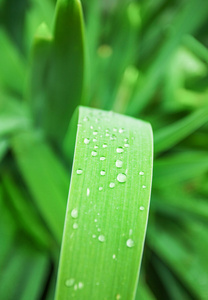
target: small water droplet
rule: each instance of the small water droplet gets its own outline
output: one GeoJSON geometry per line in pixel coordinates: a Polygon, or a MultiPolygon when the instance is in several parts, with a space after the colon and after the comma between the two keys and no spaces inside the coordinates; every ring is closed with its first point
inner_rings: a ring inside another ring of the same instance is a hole
{"type": "Polygon", "coordinates": [[[78,287],[76,283],[74,286],[74,290],[77,290],[78,287]]]}
{"type": "Polygon", "coordinates": [[[130,146],[128,145],[130,144],[126,143],[125,142],[124,147],[128,148],[130,146]]]}
{"type": "Polygon", "coordinates": [[[90,126],[90,129],[93,129],[93,126],[90,126]]]}
{"type": "Polygon", "coordinates": [[[133,230],[131,228],[129,231],[129,235],[132,235],[133,230]]]}
{"type": "Polygon", "coordinates": [[[141,187],[144,189],[146,189],[146,186],[144,185],[141,187]]]}
{"type": "Polygon", "coordinates": [[[93,233],[92,238],[96,238],[96,235],[94,234],[93,233]]]}
{"type": "Polygon", "coordinates": [[[113,131],[116,132],[117,132],[117,128],[113,128],[113,131]]]}
{"type": "Polygon", "coordinates": [[[78,211],[75,207],[71,212],[72,219],[73,218],[77,218],[78,216],[78,211]]]}
{"type": "Polygon", "coordinates": [[[73,285],[75,281],[75,279],[73,278],[69,279],[68,278],[65,282],[65,285],[68,287],[74,286],[73,285]]]}
{"type": "Polygon", "coordinates": [[[128,142],[128,138],[125,138],[124,141],[126,144],[128,142]]]}
{"type": "Polygon", "coordinates": [[[125,132],[125,129],[123,128],[119,128],[119,133],[121,133],[125,132]]]}
{"type": "Polygon", "coordinates": [[[124,163],[120,160],[116,160],[116,167],[118,168],[122,168],[123,164],[124,163]]]}
{"type": "Polygon", "coordinates": [[[103,177],[106,173],[103,169],[100,173],[103,177]]]}
{"type": "Polygon", "coordinates": [[[97,138],[95,138],[94,137],[93,142],[97,142],[97,138]]]}
{"type": "Polygon", "coordinates": [[[144,175],[144,172],[141,171],[140,173],[139,171],[139,175],[144,175]]]}
{"type": "Polygon", "coordinates": [[[113,134],[110,136],[110,140],[116,141],[114,140],[116,140],[116,136],[117,135],[113,134]]]}
{"type": "Polygon", "coordinates": [[[128,239],[126,243],[127,247],[131,248],[132,247],[134,246],[134,241],[132,239],[128,239]]]}
{"type": "Polygon", "coordinates": [[[103,187],[99,187],[99,191],[103,190],[103,187]]]}
{"type": "Polygon", "coordinates": [[[116,300],[120,300],[121,299],[121,295],[119,294],[116,295],[116,300]]]}
{"type": "Polygon", "coordinates": [[[98,149],[98,146],[96,145],[95,144],[94,149],[98,149]]]}
{"type": "Polygon", "coordinates": [[[76,173],[79,175],[81,175],[83,172],[83,170],[81,169],[77,169],[76,173]]]}
{"type": "Polygon", "coordinates": [[[97,222],[97,219],[95,219],[94,222],[97,222]]]}
{"type": "Polygon", "coordinates": [[[78,288],[81,289],[84,287],[84,284],[81,282],[78,283],[78,288]]]}
{"type": "Polygon", "coordinates": [[[114,184],[113,182],[109,184],[110,189],[111,188],[114,188],[115,186],[115,182],[114,184]]]}
{"type": "Polygon", "coordinates": [[[84,122],[89,121],[89,118],[87,116],[83,118],[83,120],[84,122]]]}
{"type": "Polygon", "coordinates": [[[122,183],[126,182],[126,178],[127,178],[126,174],[122,173],[119,173],[117,177],[117,180],[121,183],[122,183]]]}
{"type": "Polygon", "coordinates": [[[110,136],[110,134],[108,133],[106,133],[106,137],[110,136]]]}
{"type": "Polygon", "coordinates": [[[91,154],[93,157],[97,156],[97,151],[93,150],[91,153],[91,154]]]}
{"type": "Polygon", "coordinates": [[[90,190],[91,189],[87,188],[87,196],[91,195],[90,194],[90,190]]]}
{"type": "Polygon", "coordinates": [[[116,255],[114,253],[112,257],[114,259],[116,259],[116,255]]]}
{"type": "Polygon", "coordinates": [[[107,158],[103,156],[99,158],[101,159],[99,160],[103,161],[107,158]]]}
{"type": "Polygon", "coordinates": [[[89,138],[85,138],[84,141],[85,144],[89,144],[90,140],[89,138]]]}
{"type": "Polygon", "coordinates": [[[144,210],[144,206],[140,206],[139,210],[140,209],[142,212],[144,210]]]}
{"type": "Polygon", "coordinates": [[[98,133],[98,131],[96,130],[94,130],[93,135],[97,135],[98,133]]]}
{"type": "Polygon", "coordinates": [[[124,151],[122,147],[118,147],[116,150],[117,153],[121,153],[124,152],[124,151]]]}
{"type": "Polygon", "coordinates": [[[78,224],[76,223],[73,224],[73,229],[77,229],[78,228],[78,224]]]}
{"type": "Polygon", "coordinates": [[[107,143],[104,143],[103,146],[103,148],[107,148],[107,143]]]}
{"type": "Polygon", "coordinates": [[[98,239],[100,242],[104,242],[105,240],[105,236],[103,235],[99,235],[98,239]]]}

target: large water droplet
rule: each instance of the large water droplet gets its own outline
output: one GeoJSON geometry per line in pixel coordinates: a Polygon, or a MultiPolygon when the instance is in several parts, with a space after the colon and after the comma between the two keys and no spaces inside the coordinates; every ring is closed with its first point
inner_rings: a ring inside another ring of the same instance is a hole
{"type": "Polygon", "coordinates": [[[132,247],[134,246],[134,241],[132,239],[128,239],[126,243],[127,247],[131,248],[132,247]]]}
{"type": "Polygon", "coordinates": [[[118,168],[122,168],[123,164],[124,163],[120,160],[116,160],[116,167],[118,168]]]}
{"type": "Polygon", "coordinates": [[[122,173],[119,173],[117,177],[117,180],[121,183],[122,183],[126,182],[126,178],[127,178],[126,174],[122,173]]]}
{"type": "Polygon", "coordinates": [[[104,242],[105,240],[105,236],[103,235],[99,235],[98,239],[100,242],[104,242]]]}
{"type": "Polygon", "coordinates": [[[106,173],[103,169],[100,173],[103,177],[106,173]]]}
{"type": "Polygon", "coordinates": [[[121,153],[124,152],[124,151],[122,147],[118,147],[116,150],[117,153],[121,153]]]}
{"type": "Polygon", "coordinates": [[[93,150],[91,153],[91,154],[93,157],[97,156],[97,151],[93,150]]]}
{"type": "Polygon", "coordinates": [[[77,169],[77,171],[76,171],[78,175],[80,175],[84,172],[83,171],[82,169],[77,169]]]}
{"type": "Polygon", "coordinates": [[[111,188],[114,188],[115,186],[115,182],[114,184],[113,182],[109,184],[110,189],[111,188]]]}
{"type": "Polygon", "coordinates": [[[69,278],[71,279],[67,279],[65,282],[65,285],[68,287],[74,286],[73,285],[75,281],[75,279],[73,278],[69,278]]]}
{"type": "Polygon", "coordinates": [[[77,218],[78,216],[78,211],[75,207],[71,212],[72,219],[73,218],[77,218]]]}
{"type": "Polygon", "coordinates": [[[89,138],[85,138],[84,141],[85,144],[89,144],[90,140],[89,138]]]}

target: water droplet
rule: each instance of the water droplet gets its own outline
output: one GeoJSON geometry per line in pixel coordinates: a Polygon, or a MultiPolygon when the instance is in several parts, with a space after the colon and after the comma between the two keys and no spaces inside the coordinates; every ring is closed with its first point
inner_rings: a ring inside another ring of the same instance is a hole
{"type": "Polygon", "coordinates": [[[117,132],[117,128],[113,128],[113,131],[116,132],[117,132]]]}
{"type": "Polygon", "coordinates": [[[119,173],[117,177],[117,180],[121,183],[122,183],[126,182],[126,174],[122,173],[119,173]]]}
{"type": "Polygon", "coordinates": [[[84,284],[81,282],[78,283],[78,288],[81,289],[84,287],[84,284]]]}
{"type": "Polygon", "coordinates": [[[85,144],[89,144],[90,140],[89,138],[85,138],[84,141],[85,144]]]}
{"type": "Polygon", "coordinates": [[[103,235],[99,235],[98,239],[100,242],[104,242],[105,240],[105,236],[103,235]]]}
{"type": "Polygon", "coordinates": [[[132,235],[133,230],[131,228],[129,231],[129,235],[132,235]]]}
{"type": "Polygon", "coordinates": [[[103,161],[107,158],[103,156],[99,158],[101,159],[99,160],[103,161]]]}
{"type": "Polygon", "coordinates": [[[90,129],[93,129],[93,126],[90,126],[90,129]]]}
{"type": "Polygon", "coordinates": [[[115,182],[114,184],[113,182],[109,184],[110,189],[111,188],[114,188],[115,186],[115,182]]]}
{"type": "Polygon", "coordinates": [[[126,243],[127,247],[131,248],[132,247],[134,246],[134,241],[132,239],[128,239],[126,243]]]}
{"type": "Polygon", "coordinates": [[[94,130],[93,135],[97,135],[98,133],[98,131],[96,130],[94,130]]]}
{"type": "Polygon", "coordinates": [[[94,222],[97,222],[97,219],[95,219],[94,222]]]}
{"type": "Polygon", "coordinates": [[[144,175],[144,172],[141,171],[140,173],[139,171],[139,175],[144,175]]]}
{"type": "Polygon", "coordinates": [[[95,138],[94,137],[93,142],[97,142],[97,138],[95,138]]]}
{"type": "Polygon", "coordinates": [[[128,148],[129,146],[130,145],[126,143],[125,142],[124,147],[128,148]]]}
{"type": "Polygon", "coordinates": [[[107,148],[107,143],[104,143],[103,146],[103,148],[107,148]]]}
{"type": "Polygon", "coordinates": [[[77,290],[78,287],[76,283],[74,286],[74,290],[77,290]]]}
{"type": "Polygon", "coordinates": [[[104,131],[109,132],[111,130],[108,128],[104,131]]]}
{"type": "Polygon", "coordinates": [[[78,228],[78,224],[76,223],[73,224],[73,229],[77,229],[78,228]]]}
{"type": "Polygon", "coordinates": [[[106,133],[106,137],[110,136],[110,134],[108,133],[106,133]]]}
{"type": "Polygon", "coordinates": [[[124,152],[124,151],[122,147],[118,147],[116,150],[117,153],[121,153],[124,152]]]}
{"type": "Polygon", "coordinates": [[[82,169],[77,169],[77,171],[76,171],[78,175],[80,175],[84,172],[83,171],[82,169]]]}
{"type": "Polygon", "coordinates": [[[126,144],[128,142],[128,138],[125,138],[124,141],[126,144]]]}
{"type": "Polygon", "coordinates": [[[113,134],[110,136],[110,140],[114,140],[112,141],[116,140],[116,136],[117,135],[113,134]]]}
{"type": "Polygon", "coordinates": [[[73,285],[75,281],[75,279],[71,278],[72,279],[68,279],[65,281],[65,285],[68,287],[74,286],[73,285]]]}
{"type": "Polygon", "coordinates": [[[97,150],[96,152],[95,150],[91,152],[91,154],[93,157],[97,156],[97,150]]]}
{"type": "Polygon", "coordinates": [[[116,295],[116,300],[120,300],[121,299],[121,295],[119,294],[116,295]]]}
{"type": "Polygon", "coordinates": [[[100,173],[103,177],[106,173],[103,169],[100,173]]]}
{"type": "Polygon", "coordinates": [[[90,190],[91,189],[87,188],[87,196],[91,195],[90,194],[90,190]]]}
{"type": "Polygon", "coordinates": [[[114,259],[116,259],[116,255],[114,253],[112,257],[114,259]]]}
{"type": "Polygon", "coordinates": [[[139,210],[140,209],[142,212],[144,210],[144,206],[140,206],[139,210]]]}
{"type": "Polygon", "coordinates": [[[87,116],[83,118],[83,120],[84,122],[89,121],[89,118],[87,116]]]}
{"type": "Polygon", "coordinates": [[[147,187],[144,185],[141,187],[144,189],[147,187]]]}
{"type": "Polygon", "coordinates": [[[92,238],[96,238],[96,235],[94,234],[93,233],[92,238]]]}
{"type": "Polygon", "coordinates": [[[126,130],[124,128],[120,128],[119,131],[119,133],[122,133],[126,130]]]}
{"type": "Polygon", "coordinates": [[[93,147],[96,149],[98,149],[98,146],[96,145],[93,147]]]}
{"type": "Polygon", "coordinates": [[[117,168],[121,168],[123,166],[123,162],[120,160],[116,160],[116,166],[117,168]]]}
{"type": "Polygon", "coordinates": [[[75,207],[71,212],[72,219],[73,218],[77,218],[78,216],[78,211],[75,207]]]}
{"type": "Polygon", "coordinates": [[[103,187],[99,187],[99,191],[103,190],[103,187]]]}

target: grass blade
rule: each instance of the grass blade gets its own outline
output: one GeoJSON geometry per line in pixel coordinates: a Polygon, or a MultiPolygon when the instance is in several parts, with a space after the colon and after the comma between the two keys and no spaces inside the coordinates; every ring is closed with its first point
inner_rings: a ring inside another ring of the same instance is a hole
{"type": "Polygon", "coordinates": [[[101,294],[104,299],[134,299],[136,290],[142,254],[148,216],[152,171],[152,132],[149,124],[126,116],[94,109],[79,107],[78,126],[72,176],[62,246],[56,295],[56,300],[62,300],[71,298],[78,299],[99,299],[101,294]]]}

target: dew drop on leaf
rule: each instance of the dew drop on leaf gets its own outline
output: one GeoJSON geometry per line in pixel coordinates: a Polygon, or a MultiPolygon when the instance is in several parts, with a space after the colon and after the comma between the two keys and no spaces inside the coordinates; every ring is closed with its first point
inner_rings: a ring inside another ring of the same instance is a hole
{"type": "Polygon", "coordinates": [[[147,187],[144,185],[141,187],[144,189],[147,187]]]}
{"type": "Polygon", "coordinates": [[[117,135],[113,134],[110,136],[110,140],[114,140],[112,141],[116,140],[116,136],[117,135]]]}
{"type": "Polygon", "coordinates": [[[81,175],[83,172],[83,170],[81,169],[77,169],[76,173],[79,175],[81,175]]]}
{"type": "Polygon", "coordinates": [[[98,131],[96,130],[94,130],[93,135],[97,135],[98,133],[98,131]]]}
{"type": "Polygon", "coordinates": [[[114,188],[115,186],[115,182],[114,184],[113,182],[109,184],[110,189],[111,188],[114,188]]]}
{"type": "Polygon", "coordinates": [[[93,157],[97,156],[97,150],[96,152],[95,150],[91,152],[91,154],[93,157]]]}
{"type": "Polygon", "coordinates": [[[114,253],[112,257],[114,259],[116,259],[116,255],[114,253]]]}
{"type": "Polygon", "coordinates": [[[85,138],[84,141],[85,144],[89,144],[90,140],[89,138],[85,138]]]}
{"type": "Polygon", "coordinates": [[[104,143],[103,146],[103,148],[107,148],[107,143],[104,143]]]}
{"type": "Polygon", "coordinates": [[[68,287],[74,286],[73,285],[75,281],[75,279],[73,278],[69,279],[68,278],[65,282],[65,285],[68,287]]]}
{"type": "Polygon", "coordinates": [[[128,148],[130,146],[128,145],[130,144],[126,143],[125,142],[124,147],[128,148]]]}
{"type": "Polygon", "coordinates": [[[116,160],[116,167],[118,168],[122,168],[123,164],[124,163],[120,160],[116,160]]]}
{"type": "Polygon", "coordinates": [[[144,210],[144,206],[140,206],[139,210],[140,209],[142,212],[144,210]]]}
{"type": "Polygon", "coordinates": [[[116,150],[117,153],[123,153],[124,151],[122,147],[118,147],[116,150]]]}
{"type": "Polygon", "coordinates": [[[103,177],[106,173],[103,169],[100,173],[103,177]]]}
{"type": "Polygon", "coordinates": [[[78,228],[78,224],[76,223],[73,224],[73,229],[77,229],[78,228]]]}
{"type": "Polygon", "coordinates": [[[89,121],[89,118],[87,116],[83,118],[84,123],[85,122],[89,121]]]}
{"type": "Polygon", "coordinates": [[[81,282],[78,283],[78,288],[81,289],[84,287],[84,284],[81,282]]]}
{"type": "Polygon", "coordinates": [[[90,189],[88,187],[87,189],[87,194],[88,198],[90,194],[90,189]]]}
{"type": "Polygon", "coordinates": [[[99,191],[103,190],[103,187],[99,187],[99,191]]]}
{"type": "Polygon", "coordinates": [[[121,183],[127,182],[126,181],[126,176],[127,178],[126,174],[122,173],[119,173],[117,177],[117,180],[121,183]]]}
{"type": "Polygon", "coordinates": [[[134,241],[132,239],[128,239],[126,243],[127,247],[131,248],[132,247],[134,246],[134,241]]]}
{"type": "Polygon", "coordinates": [[[138,175],[144,175],[144,172],[142,171],[138,173],[140,174],[138,175]]]}
{"type": "Polygon", "coordinates": [[[75,207],[71,212],[71,217],[73,218],[77,218],[78,216],[78,211],[75,207]]]}
{"type": "Polygon", "coordinates": [[[126,130],[124,128],[120,128],[119,131],[119,133],[122,133],[126,130]]]}
{"type": "Polygon", "coordinates": [[[99,158],[101,159],[99,160],[103,161],[107,158],[103,156],[99,158]]]}
{"type": "Polygon", "coordinates": [[[105,240],[105,236],[103,235],[99,235],[98,239],[100,242],[104,242],[105,240]]]}

